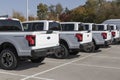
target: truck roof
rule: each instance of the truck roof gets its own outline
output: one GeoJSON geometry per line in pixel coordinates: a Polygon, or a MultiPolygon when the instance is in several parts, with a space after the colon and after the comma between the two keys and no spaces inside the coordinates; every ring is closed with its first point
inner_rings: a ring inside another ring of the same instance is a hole
{"type": "Polygon", "coordinates": [[[107,21],[120,21],[120,19],[107,19],[109,20],[104,20],[107,21]]]}
{"type": "Polygon", "coordinates": [[[78,23],[78,24],[83,22],[59,22],[62,24],[74,24],[78,23]]]}
{"type": "Polygon", "coordinates": [[[57,22],[59,21],[49,20],[35,20],[31,21],[26,21],[22,23],[27,23],[25,22],[30,23],[33,22],[31,23],[36,22],[57,22]]]}
{"type": "Polygon", "coordinates": [[[19,21],[19,19],[13,18],[12,18],[0,17],[0,20],[7,20],[7,19],[19,21]]]}
{"type": "Polygon", "coordinates": [[[109,24],[94,24],[97,25],[105,25],[105,26],[109,24]]]}
{"type": "Polygon", "coordinates": [[[82,23],[85,24],[96,24],[94,23],[82,23]]]}

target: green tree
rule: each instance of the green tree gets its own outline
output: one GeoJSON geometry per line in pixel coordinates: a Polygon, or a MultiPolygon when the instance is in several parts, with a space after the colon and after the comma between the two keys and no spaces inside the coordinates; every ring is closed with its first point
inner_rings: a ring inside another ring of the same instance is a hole
{"type": "Polygon", "coordinates": [[[45,4],[40,3],[37,7],[37,15],[39,19],[46,19],[47,18],[48,10],[48,6],[45,4]]]}
{"type": "Polygon", "coordinates": [[[61,4],[57,4],[56,7],[56,11],[55,9],[56,13],[56,17],[58,21],[59,19],[59,15],[62,13],[63,9],[61,4]]]}
{"type": "Polygon", "coordinates": [[[32,15],[29,16],[29,21],[36,20],[37,20],[37,17],[36,17],[32,15]]]}
{"type": "Polygon", "coordinates": [[[79,7],[75,9],[70,13],[72,19],[69,21],[80,21],[78,22],[83,21],[83,14],[84,12],[83,7],[79,7]]]}
{"type": "Polygon", "coordinates": [[[63,11],[62,5],[60,4],[56,4],[58,5],[50,5],[48,9],[49,13],[48,11],[49,18],[47,19],[59,20],[59,16],[63,11]]]}
{"type": "Polygon", "coordinates": [[[69,13],[71,11],[66,7],[64,11],[64,13],[69,13]]]}
{"type": "Polygon", "coordinates": [[[16,18],[22,21],[25,21],[26,20],[22,13],[15,11],[13,11],[12,16],[14,18],[16,18]]]}
{"type": "Polygon", "coordinates": [[[119,4],[120,6],[120,0],[115,0],[118,6],[119,4]]]}
{"type": "Polygon", "coordinates": [[[48,12],[49,18],[50,19],[55,20],[56,14],[55,9],[55,5],[50,5],[48,9],[49,9],[49,14],[48,12]]]}
{"type": "Polygon", "coordinates": [[[61,4],[57,4],[56,6],[56,10],[55,10],[57,14],[61,14],[63,10],[63,8],[61,4]]]}
{"type": "Polygon", "coordinates": [[[71,19],[71,11],[66,7],[62,14],[61,13],[59,17],[60,21],[61,21],[68,22],[66,21],[71,21],[72,17],[71,19]]]}

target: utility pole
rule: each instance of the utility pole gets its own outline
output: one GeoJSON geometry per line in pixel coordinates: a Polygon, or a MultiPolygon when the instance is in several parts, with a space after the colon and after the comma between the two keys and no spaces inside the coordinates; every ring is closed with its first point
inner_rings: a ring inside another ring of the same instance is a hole
{"type": "Polygon", "coordinates": [[[28,14],[29,16],[28,8],[29,4],[28,6],[29,2],[28,4],[28,0],[27,0],[26,5],[26,17],[27,21],[29,21],[28,14]]]}

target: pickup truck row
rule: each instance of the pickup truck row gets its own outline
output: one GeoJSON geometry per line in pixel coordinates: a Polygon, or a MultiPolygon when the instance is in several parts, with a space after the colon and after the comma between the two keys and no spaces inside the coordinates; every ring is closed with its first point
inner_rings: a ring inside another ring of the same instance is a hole
{"type": "Polygon", "coordinates": [[[57,58],[60,59],[64,59],[68,57],[70,55],[75,55],[79,53],[79,51],[92,52],[99,49],[102,46],[109,46],[112,42],[117,42],[120,40],[119,37],[119,31],[118,31],[116,26],[112,24],[113,25],[101,24],[88,23],[76,22],[61,22],[50,20],[42,20],[32,21],[28,21],[21,23],[18,19],[10,18],[2,18],[4,17],[0,18],[0,64],[1,68],[9,70],[14,69],[17,67],[20,60],[26,60],[30,59],[32,61],[30,62],[38,63],[42,62],[45,58],[48,55],[52,55],[57,58]]]}

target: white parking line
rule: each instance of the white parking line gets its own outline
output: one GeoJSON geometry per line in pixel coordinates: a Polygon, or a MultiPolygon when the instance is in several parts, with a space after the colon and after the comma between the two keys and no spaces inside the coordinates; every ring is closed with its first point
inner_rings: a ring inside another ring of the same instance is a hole
{"type": "Polygon", "coordinates": [[[61,63],[62,64],[66,62],[60,62],[56,61],[58,62],[54,61],[52,61],[48,60],[50,61],[45,61],[43,62],[53,63],[57,63],[55,64],[59,63],[60,64],[61,63]]]}
{"type": "Polygon", "coordinates": [[[72,65],[84,66],[93,67],[103,68],[108,69],[115,69],[120,70],[120,68],[116,67],[112,67],[102,66],[95,65],[83,64],[72,63],[72,65]]]}
{"type": "Polygon", "coordinates": [[[48,72],[59,68],[67,65],[77,61],[82,60],[91,56],[96,55],[96,53],[92,54],[91,54],[87,56],[83,57],[79,59],[74,60],[70,62],[65,63],[58,66],[52,68],[39,73],[34,74],[25,78],[21,79],[22,80],[26,80],[33,77],[43,74],[48,72]]]}
{"type": "Polygon", "coordinates": [[[105,58],[114,59],[118,59],[119,61],[120,57],[115,57],[103,56],[92,56],[94,57],[105,58]]]}
{"type": "Polygon", "coordinates": [[[31,77],[33,78],[43,80],[55,80],[53,79],[43,78],[39,77],[31,77]]]}
{"type": "MultiPolygon", "coordinates": [[[[19,74],[6,72],[0,71],[0,74],[3,74],[15,76],[26,77],[28,77],[28,75],[21,75],[19,74]]],[[[36,79],[47,80],[54,80],[52,79],[44,78],[38,77],[32,77],[36,79]]]]}

